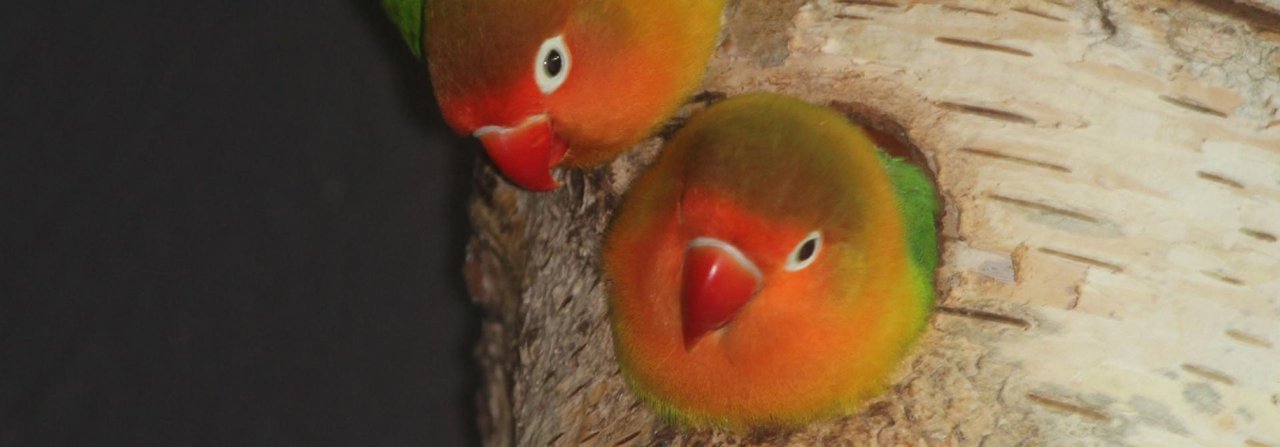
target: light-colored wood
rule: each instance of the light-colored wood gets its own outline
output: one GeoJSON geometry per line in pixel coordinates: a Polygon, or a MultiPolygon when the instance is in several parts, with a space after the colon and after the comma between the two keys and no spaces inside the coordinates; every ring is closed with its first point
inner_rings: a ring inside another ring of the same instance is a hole
{"type": "Polygon", "coordinates": [[[766,430],[739,436],[711,431],[681,431],[656,419],[628,393],[614,363],[597,256],[601,233],[631,179],[658,151],[656,138],[604,169],[560,173],[567,186],[549,195],[515,191],[482,166],[472,212],[476,232],[468,257],[468,282],[487,315],[479,355],[487,381],[479,412],[488,445],[688,445],[698,442],[771,445],[1185,445],[1280,446],[1280,111],[1280,22],[1265,12],[1275,1],[1069,0],[1001,1],[811,0],[740,0],[726,12],[726,36],[708,74],[705,90],[726,96],[766,89],[865,112],[900,125],[931,167],[947,203],[942,227],[944,258],[938,277],[942,304],[921,344],[902,368],[895,386],[856,415],[791,431],[766,430]]]}
{"type": "Polygon", "coordinates": [[[1235,0],[1239,3],[1250,6],[1257,9],[1262,13],[1273,14],[1280,14],[1280,0],[1235,0]]]}

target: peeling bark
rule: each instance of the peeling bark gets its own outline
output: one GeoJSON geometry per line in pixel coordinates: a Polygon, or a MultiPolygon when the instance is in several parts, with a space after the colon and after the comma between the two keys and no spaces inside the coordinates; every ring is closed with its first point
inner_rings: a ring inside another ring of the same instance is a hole
{"type": "Polygon", "coordinates": [[[739,0],[726,13],[726,33],[698,100],[681,111],[684,117],[716,98],[760,90],[782,92],[836,108],[910,140],[934,175],[946,203],[941,231],[944,254],[938,277],[940,304],[920,345],[902,367],[892,388],[855,415],[794,430],[738,434],[675,428],[656,418],[629,394],[613,359],[598,257],[601,233],[634,175],[654,158],[661,143],[657,137],[610,165],[593,170],[560,172],[563,189],[540,195],[515,190],[481,165],[471,211],[475,235],[468,250],[467,279],[486,316],[477,356],[486,375],[479,418],[486,445],[690,445],[709,442],[748,445],[1280,445],[1280,214],[1280,32],[1275,1],[1069,0],[986,1],[739,0]]]}

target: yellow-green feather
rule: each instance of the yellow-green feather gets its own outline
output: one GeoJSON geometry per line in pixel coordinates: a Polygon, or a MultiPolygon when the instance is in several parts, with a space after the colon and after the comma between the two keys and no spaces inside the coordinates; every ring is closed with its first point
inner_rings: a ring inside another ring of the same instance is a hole
{"type": "Polygon", "coordinates": [[[939,253],[936,240],[935,221],[939,208],[937,197],[932,184],[921,170],[901,159],[892,157],[881,151],[880,156],[892,184],[905,227],[908,247],[917,280],[921,287],[920,299],[927,308],[932,306],[934,298],[934,272],[937,266],[939,253]]]}
{"type": "Polygon", "coordinates": [[[421,60],[423,51],[421,50],[423,25],[423,10],[424,0],[382,0],[382,5],[389,18],[398,28],[404,40],[413,54],[421,60]]]}

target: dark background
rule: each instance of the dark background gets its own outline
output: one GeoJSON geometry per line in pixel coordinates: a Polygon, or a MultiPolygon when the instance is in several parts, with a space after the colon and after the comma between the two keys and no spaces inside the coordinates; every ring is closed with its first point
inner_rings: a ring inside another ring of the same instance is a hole
{"type": "Polygon", "coordinates": [[[423,65],[413,59],[375,0],[241,1],[108,1],[8,0],[0,15],[0,185],[4,186],[0,240],[0,445],[463,445],[475,443],[472,396],[477,382],[469,351],[477,332],[477,312],[466,302],[460,271],[467,230],[464,207],[477,145],[452,135],[440,122],[423,65]]]}

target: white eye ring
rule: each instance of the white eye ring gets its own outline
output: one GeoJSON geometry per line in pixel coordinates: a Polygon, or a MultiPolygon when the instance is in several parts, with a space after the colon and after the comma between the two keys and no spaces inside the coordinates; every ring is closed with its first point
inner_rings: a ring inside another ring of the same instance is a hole
{"type": "Polygon", "coordinates": [[[572,59],[562,35],[557,35],[546,40],[542,43],[534,60],[533,67],[535,82],[543,94],[550,94],[559,88],[566,80],[572,66],[572,59]]]}
{"type": "Polygon", "coordinates": [[[822,246],[822,236],[820,231],[815,230],[807,235],[804,240],[797,244],[795,248],[788,257],[784,268],[788,271],[797,271],[805,268],[814,262],[821,250],[822,246]]]}

